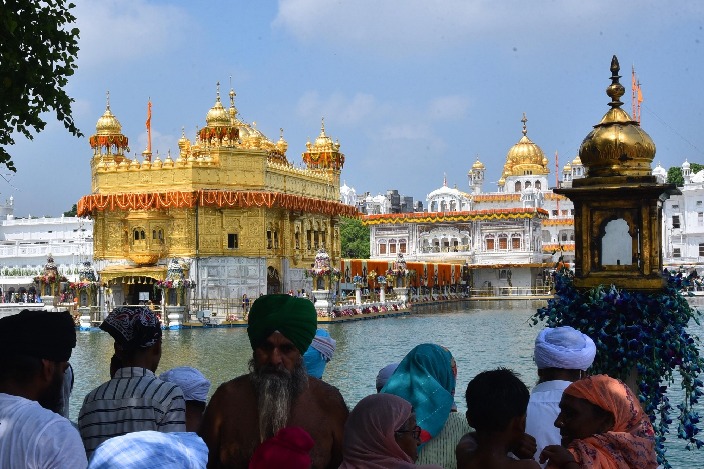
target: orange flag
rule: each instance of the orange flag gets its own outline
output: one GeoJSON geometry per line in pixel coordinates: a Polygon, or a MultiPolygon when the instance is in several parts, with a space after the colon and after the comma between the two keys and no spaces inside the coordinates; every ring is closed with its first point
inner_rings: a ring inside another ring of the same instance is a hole
{"type": "Polygon", "coordinates": [[[146,126],[147,130],[150,130],[151,126],[152,106],[151,100],[149,100],[148,103],[148,110],[147,115],[146,126]]]}

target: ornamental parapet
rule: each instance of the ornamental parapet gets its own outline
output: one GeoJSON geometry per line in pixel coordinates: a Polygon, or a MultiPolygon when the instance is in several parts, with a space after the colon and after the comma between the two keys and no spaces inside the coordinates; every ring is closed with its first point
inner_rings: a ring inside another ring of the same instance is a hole
{"type": "Polygon", "coordinates": [[[175,191],[167,192],[106,194],[95,194],[82,197],[77,204],[77,212],[79,216],[86,216],[98,211],[129,210],[154,210],[178,208],[210,207],[221,208],[245,208],[256,207],[275,208],[334,216],[342,216],[352,218],[356,218],[361,215],[355,207],[338,202],[275,192],[253,191],[234,191],[198,190],[187,192],[175,191]]]}

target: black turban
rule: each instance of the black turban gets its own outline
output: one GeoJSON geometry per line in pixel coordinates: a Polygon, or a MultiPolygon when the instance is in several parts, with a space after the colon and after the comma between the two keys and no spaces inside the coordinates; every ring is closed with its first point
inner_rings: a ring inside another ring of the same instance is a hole
{"type": "Polygon", "coordinates": [[[313,340],[317,327],[317,314],[312,302],[307,299],[295,297],[287,294],[273,294],[259,297],[252,305],[248,318],[248,327],[247,331],[252,349],[256,348],[275,331],[279,331],[294,344],[301,354],[305,353],[313,340]]]}
{"type": "Polygon", "coordinates": [[[4,355],[23,355],[60,362],[69,360],[73,349],[76,345],[76,332],[73,317],[67,312],[58,312],[24,309],[20,313],[0,318],[0,353],[4,355]]]}
{"type": "Polygon", "coordinates": [[[110,313],[99,327],[110,334],[114,338],[115,342],[123,346],[138,348],[147,348],[156,344],[162,337],[161,323],[155,313],[149,308],[145,306],[118,306],[110,313]]]}

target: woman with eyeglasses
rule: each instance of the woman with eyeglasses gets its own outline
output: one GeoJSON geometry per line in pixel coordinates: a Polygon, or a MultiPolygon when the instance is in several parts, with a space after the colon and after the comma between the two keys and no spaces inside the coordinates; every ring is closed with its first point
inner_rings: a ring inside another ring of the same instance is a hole
{"type": "Polygon", "coordinates": [[[346,423],[343,444],[343,461],[339,469],[353,469],[357,468],[374,469],[442,469],[439,465],[415,465],[418,455],[417,448],[420,444],[421,428],[417,425],[415,414],[410,403],[404,399],[394,395],[381,393],[368,396],[361,400],[350,413],[346,423]]]}

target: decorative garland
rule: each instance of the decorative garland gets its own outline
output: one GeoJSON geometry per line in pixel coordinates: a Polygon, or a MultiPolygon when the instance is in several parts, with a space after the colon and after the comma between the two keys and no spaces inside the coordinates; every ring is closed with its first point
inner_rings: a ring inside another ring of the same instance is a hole
{"type": "Polygon", "coordinates": [[[613,286],[606,288],[602,286],[583,292],[574,288],[570,271],[563,270],[555,276],[556,295],[532,317],[533,326],[544,320],[546,327],[571,326],[590,336],[597,344],[597,354],[590,371],[594,373],[605,373],[625,381],[632,372],[637,371],[639,399],[655,428],[658,462],[666,468],[672,467],[667,462],[664,445],[671,421],[670,414],[673,410],[667,394],[667,387],[675,382],[673,374],[676,369],[681,379],[685,397],[679,405],[677,437],[687,441],[686,449],[700,448],[704,442],[697,437],[700,431],[698,414],[692,409],[704,392],[701,378],[704,362],[698,351],[699,338],[688,333],[686,328],[690,320],[699,324],[700,313],[690,306],[679,291],[689,286],[690,280],[679,274],[669,274],[667,285],[663,291],[650,294],[620,290],[613,286]]]}
{"type": "Polygon", "coordinates": [[[114,146],[118,148],[127,150],[129,153],[128,141],[128,137],[121,135],[94,135],[89,138],[90,147],[94,149],[98,147],[106,147],[114,146]]]}
{"type": "Polygon", "coordinates": [[[351,218],[356,218],[360,215],[356,207],[329,200],[325,200],[276,192],[254,191],[234,191],[201,190],[192,192],[183,192],[179,191],[152,193],[95,194],[83,197],[78,201],[77,212],[78,216],[85,216],[98,211],[129,210],[144,210],[178,208],[193,208],[197,204],[202,207],[231,208],[240,208],[259,207],[276,208],[335,216],[336,215],[351,218]]]}
{"type": "Polygon", "coordinates": [[[533,218],[546,219],[549,215],[545,209],[539,208],[507,208],[503,209],[493,209],[455,212],[420,212],[397,214],[385,214],[367,215],[362,217],[362,223],[366,226],[370,225],[385,224],[425,223],[432,222],[454,222],[480,220],[517,219],[533,218]]]}

